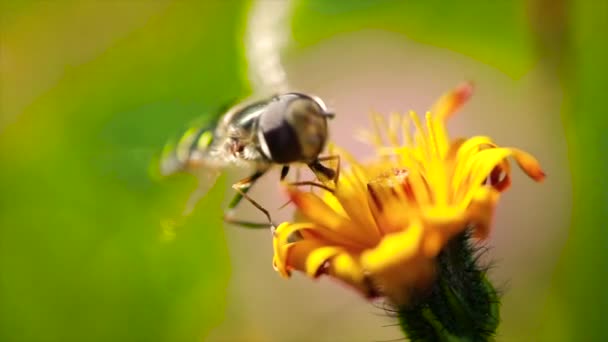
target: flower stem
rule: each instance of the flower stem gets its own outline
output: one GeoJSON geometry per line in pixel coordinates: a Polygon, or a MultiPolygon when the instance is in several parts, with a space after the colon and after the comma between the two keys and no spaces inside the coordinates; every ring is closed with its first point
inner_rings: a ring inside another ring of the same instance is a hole
{"type": "Polygon", "coordinates": [[[486,269],[478,264],[478,250],[471,245],[469,232],[465,232],[451,240],[437,258],[438,270],[437,278],[429,295],[412,306],[399,308],[398,312],[400,325],[405,334],[413,341],[490,341],[494,335],[499,322],[499,300],[496,292],[486,275],[486,269]]]}

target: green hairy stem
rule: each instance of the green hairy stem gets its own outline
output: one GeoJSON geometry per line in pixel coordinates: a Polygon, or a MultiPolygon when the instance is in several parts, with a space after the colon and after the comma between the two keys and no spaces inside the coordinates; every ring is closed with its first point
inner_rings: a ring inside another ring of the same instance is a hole
{"type": "Polygon", "coordinates": [[[479,250],[472,246],[470,240],[470,234],[466,232],[452,239],[441,252],[437,259],[438,275],[430,293],[425,297],[410,306],[397,308],[398,316],[400,326],[408,338],[413,341],[492,341],[499,322],[499,299],[496,291],[486,276],[487,268],[480,266],[478,260],[479,250]]]}

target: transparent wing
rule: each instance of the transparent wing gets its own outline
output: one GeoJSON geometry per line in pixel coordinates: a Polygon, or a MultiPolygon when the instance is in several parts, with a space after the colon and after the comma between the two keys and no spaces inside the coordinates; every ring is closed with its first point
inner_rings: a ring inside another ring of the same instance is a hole
{"type": "Polygon", "coordinates": [[[221,169],[206,167],[208,168],[201,168],[193,172],[198,179],[198,186],[190,196],[186,203],[186,205],[182,214],[184,216],[189,216],[193,211],[197,204],[209,191],[213,187],[217,181],[222,172],[221,169]]]}
{"type": "Polygon", "coordinates": [[[196,152],[198,141],[203,133],[204,133],[210,130],[206,127],[202,128],[198,127],[192,127],[187,130],[177,142],[173,141],[170,141],[165,145],[161,154],[160,163],[160,174],[166,177],[187,170],[191,161],[194,152],[196,152]]]}
{"type": "Polygon", "coordinates": [[[193,127],[184,133],[180,139],[176,142],[169,142],[163,149],[159,163],[160,174],[165,177],[181,173],[189,173],[194,175],[198,180],[198,186],[190,196],[183,211],[183,216],[187,216],[191,214],[196,205],[208,192],[216,182],[223,169],[231,163],[227,153],[223,150],[225,145],[223,139],[214,139],[213,128],[209,126],[193,127]]]}
{"type": "Polygon", "coordinates": [[[165,145],[160,158],[160,163],[159,167],[160,175],[164,177],[172,175],[181,171],[184,169],[184,160],[179,160],[175,144],[173,143],[169,143],[165,145]]]}

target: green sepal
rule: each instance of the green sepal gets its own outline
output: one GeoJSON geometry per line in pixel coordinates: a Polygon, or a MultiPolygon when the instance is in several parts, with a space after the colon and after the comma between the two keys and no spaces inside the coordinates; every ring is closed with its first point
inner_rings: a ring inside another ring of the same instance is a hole
{"type": "Polygon", "coordinates": [[[398,308],[399,325],[411,341],[488,341],[493,339],[499,322],[499,296],[486,275],[487,268],[479,265],[479,249],[471,245],[469,232],[465,232],[452,239],[444,248],[437,258],[437,277],[429,294],[408,307],[398,308]]]}

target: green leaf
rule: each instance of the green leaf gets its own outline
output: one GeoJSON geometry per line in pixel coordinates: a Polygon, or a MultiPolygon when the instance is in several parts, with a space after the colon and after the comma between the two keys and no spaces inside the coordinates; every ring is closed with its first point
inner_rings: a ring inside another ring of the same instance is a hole
{"type": "Polygon", "coordinates": [[[449,49],[463,54],[495,67],[513,78],[520,78],[533,66],[535,59],[529,28],[527,1],[484,1],[480,0],[458,1],[399,1],[393,0],[365,1],[361,0],[345,1],[308,0],[297,2],[293,25],[293,33],[296,49],[308,48],[321,41],[338,34],[363,30],[382,30],[400,33],[419,42],[449,49]]]}
{"type": "Polygon", "coordinates": [[[167,4],[119,3],[37,2],[3,13],[3,49],[15,68],[7,69],[2,88],[11,90],[11,97],[3,96],[0,142],[0,279],[0,341],[199,341],[222,318],[230,265],[223,234],[221,201],[226,185],[221,180],[198,207],[195,215],[175,230],[173,240],[164,239],[166,220],[178,218],[195,183],[191,177],[178,177],[161,182],[150,178],[148,167],[166,141],[196,117],[207,115],[227,100],[244,94],[248,87],[242,75],[243,63],[239,43],[244,7],[241,1],[190,1],[167,4]],[[104,49],[91,49],[87,42],[99,43],[105,41],[104,49]],[[27,70],[41,71],[30,80],[25,77],[27,70]],[[18,98],[26,102],[25,110],[16,110],[18,98]],[[59,73],[41,73],[56,67],[59,73]],[[136,28],[124,22],[138,21],[136,28]],[[40,94],[31,96],[37,86],[40,94]]]}

